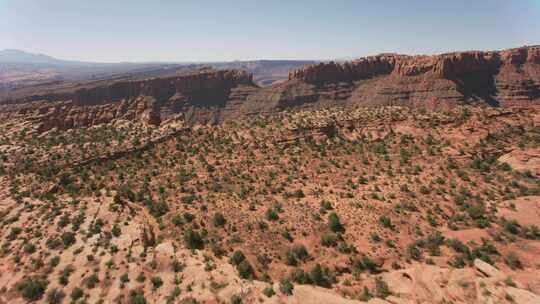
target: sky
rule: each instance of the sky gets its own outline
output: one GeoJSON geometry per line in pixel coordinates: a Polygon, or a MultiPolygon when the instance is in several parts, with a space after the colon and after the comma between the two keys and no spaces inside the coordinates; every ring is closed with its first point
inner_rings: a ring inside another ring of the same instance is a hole
{"type": "Polygon", "coordinates": [[[0,0],[0,49],[15,49],[44,54],[63,59],[105,62],[177,61],[183,62],[245,60],[264,59],[320,59],[353,58],[387,52],[410,54],[429,54],[461,50],[494,50],[529,45],[540,44],[540,0],[449,0],[409,1],[315,0],[298,1],[292,0],[220,0],[212,1],[198,0],[154,1],[124,0],[0,0]]]}

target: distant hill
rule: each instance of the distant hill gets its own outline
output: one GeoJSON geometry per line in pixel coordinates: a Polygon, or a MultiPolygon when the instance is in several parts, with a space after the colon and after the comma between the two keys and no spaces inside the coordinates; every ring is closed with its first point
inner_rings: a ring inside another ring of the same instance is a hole
{"type": "Polygon", "coordinates": [[[0,63],[15,63],[36,64],[59,65],[76,65],[85,64],[84,62],[72,61],[58,59],[47,55],[41,54],[29,53],[24,51],[13,49],[6,49],[0,51],[0,63]]]}
{"type": "Polygon", "coordinates": [[[19,94],[13,91],[31,87],[30,91],[34,92],[34,85],[54,84],[64,88],[68,82],[91,81],[124,78],[122,79],[169,76],[205,66],[217,69],[241,69],[253,74],[254,81],[260,85],[265,86],[288,79],[288,73],[301,67],[315,63],[315,61],[301,60],[261,60],[245,61],[193,63],[172,63],[157,62],[135,63],[124,62],[118,63],[102,63],[66,60],[56,58],[48,55],[34,53],[13,49],[0,50],[0,100],[19,94]]]}

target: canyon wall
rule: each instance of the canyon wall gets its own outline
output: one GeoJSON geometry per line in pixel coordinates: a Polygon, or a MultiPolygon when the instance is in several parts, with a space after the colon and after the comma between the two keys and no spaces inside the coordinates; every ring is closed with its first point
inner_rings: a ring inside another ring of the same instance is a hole
{"type": "Polygon", "coordinates": [[[322,99],[331,99],[332,92],[337,92],[335,85],[340,82],[349,87],[344,92],[349,102],[383,104],[409,103],[413,104],[432,103],[470,102],[479,101],[494,105],[508,105],[538,102],[540,95],[540,46],[531,46],[499,51],[491,51],[487,52],[477,51],[460,52],[429,56],[425,55],[415,56],[388,54],[367,57],[344,63],[329,62],[306,67],[289,74],[289,81],[312,85],[311,95],[320,95],[322,99]]]}
{"type": "Polygon", "coordinates": [[[18,115],[37,125],[40,132],[52,129],[69,129],[110,122],[116,119],[139,120],[152,125],[159,125],[162,121],[173,118],[181,118],[188,124],[218,123],[227,119],[236,119],[240,116],[268,112],[274,112],[289,108],[308,108],[335,105],[359,105],[363,106],[404,105],[427,107],[447,106],[466,103],[481,103],[496,106],[505,106],[538,104],[540,100],[540,46],[532,46],[499,51],[482,52],[478,51],[460,52],[429,56],[425,55],[415,56],[388,54],[367,57],[344,63],[329,62],[316,64],[291,72],[287,81],[267,87],[259,87],[255,85],[251,74],[238,70],[203,70],[189,74],[163,78],[154,78],[136,81],[119,81],[97,86],[92,85],[69,92],[59,92],[0,103],[0,114],[18,115]]]}
{"type": "Polygon", "coordinates": [[[221,120],[221,114],[227,107],[229,102],[234,103],[236,98],[242,98],[241,94],[235,94],[235,90],[242,87],[249,90],[257,87],[253,83],[251,74],[244,71],[232,70],[209,70],[186,75],[164,78],[157,78],[138,81],[129,81],[117,82],[102,86],[78,89],[72,92],[65,92],[40,96],[33,96],[34,102],[27,102],[7,103],[0,107],[0,112],[11,112],[11,116],[21,115],[36,124],[39,132],[43,132],[54,128],[62,130],[84,127],[110,122],[116,119],[140,120],[147,124],[158,125],[164,120],[174,117],[180,116],[190,123],[214,123],[221,120]]]}

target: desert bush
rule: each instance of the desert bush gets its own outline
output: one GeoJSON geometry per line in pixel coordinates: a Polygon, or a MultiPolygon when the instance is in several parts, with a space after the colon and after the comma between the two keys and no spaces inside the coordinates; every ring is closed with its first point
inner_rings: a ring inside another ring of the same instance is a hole
{"type": "Polygon", "coordinates": [[[62,241],[65,247],[68,247],[74,244],[76,240],[75,237],[75,233],[71,232],[64,232],[61,237],[62,239],[62,241]]]}
{"type": "Polygon", "coordinates": [[[311,284],[312,282],[310,275],[302,269],[300,268],[294,268],[289,275],[290,280],[299,284],[311,284]]]}
{"type": "Polygon", "coordinates": [[[293,293],[294,287],[290,280],[286,279],[282,279],[279,284],[279,288],[282,293],[286,295],[292,295],[293,293]]]}
{"type": "Polygon", "coordinates": [[[286,252],[286,258],[287,264],[292,266],[296,266],[298,261],[304,261],[308,259],[309,258],[309,254],[306,249],[304,245],[294,245],[293,247],[286,252]]]}
{"type": "Polygon", "coordinates": [[[240,264],[240,263],[246,259],[246,258],[242,251],[235,251],[232,255],[229,260],[231,264],[236,266],[240,264]]]}
{"type": "Polygon", "coordinates": [[[215,227],[221,227],[225,225],[226,223],[226,221],[223,215],[224,214],[219,213],[215,213],[213,219],[213,223],[215,227]]]}
{"type": "Polygon", "coordinates": [[[98,275],[94,273],[87,278],[86,278],[84,282],[86,287],[90,289],[94,288],[99,281],[98,275]]]}
{"type": "Polygon", "coordinates": [[[56,288],[52,288],[47,294],[47,303],[50,304],[61,304],[65,296],[65,294],[63,291],[56,288]]]}
{"type": "Polygon", "coordinates": [[[384,227],[390,229],[394,229],[394,225],[392,223],[391,219],[388,217],[383,215],[379,217],[379,223],[384,227]]]}
{"type": "Polygon", "coordinates": [[[339,239],[338,235],[337,235],[334,233],[327,233],[321,236],[321,245],[327,247],[332,247],[336,246],[339,239]]]}
{"type": "Polygon", "coordinates": [[[274,289],[270,286],[268,287],[267,287],[263,290],[263,294],[267,297],[269,298],[273,296],[274,294],[275,296],[275,292],[274,289]]]}
{"type": "Polygon", "coordinates": [[[62,241],[59,238],[55,237],[51,237],[47,239],[46,244],[47,248],[51,249],[55,249],[61,246],[62,245],[62,241]]]}
{"type": "Polygon", "coordinates": [[[28,243],[23,246],[23,251],[28,254],[31,254],[35,252],[36,250],[36,248],[34,244],[28,243]]]}
{"type": "Polygon", "coordinates": [[[190,228],[190,229],[186,230],[184,234],[184,241],[188,249],[202,249],[204,246],[204,242],[202,237],[199,233],[199,232],[195,231],[190,228]]]}
{"type": "Polygon", "coordinates": [[[171,218],[171,222],[176,226],[180,226],[184,224],[184,222],[183,218],[181,214],[176,214],[171,218]]]}
{"type": "Polygon", "coordinates": [[[521,226],[519,224],[516,220],[507,220],[504,218],[502,218],[500,222],[500,224],[506,232],[508,232],[512,234],[519,234],[521,226]]]}
{"type": "Polygon", "coordinates": [[[47,287],[48,283],[45,279],[36,277],[31,277],[22,280],[18,282],[15,286],[17,291],[19,292],[22,297],[28,301],[36,301],[41,299],[47,287]]]}
{"type": "Polygon", "coordinates": [[[72,291],[70,295],[72,301],[76,302],[76,301],[84,296],[84,292],[81,288],[77,287],[75,287],[72,291]]]}
{"type": "Polygon", "coordinates": [[[420,260],[422,257],[422,253],[417,244],[416,243],[412,243],[407,246],[407,253],[410,258],[416,260],[420,260]]]}
{"type": "Polygon", "coordinates": [[[455,268],[463,268],[466,266],[466,262],[463,254],[460,255],[454,256],[453,259],[448,262],[449,265],[455,268]]]}
{"type": "Polygon", "coordinates": [[[513,269],[518,269],[522,268],[522,264],[518,256],[513,252],[508,252],[504,259],[505,263],[513,269]]]}
{"type": "Polygon", "coordinates": [[[390,295],[391,295],[391,292],[387,284],[382,278],[378,277],[375,280],[376,293],[377,297],[382,298],[384,299],[390,295]]]}
{"type": "Polygon", "coordinates": [[[328,268],[324,267],[324,269],[318,262],[312,269],[310,272],[310,275],[312,282],[316,285],[324,287],[329,288],[335,280],[334,276],[333,276],[328,268]]]}
{"type": "Polygon", "coordinates": [[[151,277],[150,282],[151,280],[152,286],[154,290],[160,288],[163,284],[163,280],[158,276],[153,276],[155,277],[151,277]]]}
{"type": "Polygon", "coordinates": [[[240,295],[236,294],[232,296],[230,302],[232,304],[240,304],[244,303],[242,301],[242,297],[240,295]]]}
{"type": "Polygon", "coordinates": [[[144,292],[142,289],[134,289],[129,292],[128,304],[147,304],[147,300],[145,299],[144,292]]]}
{"type": "Polygon", "coordinates": [[[367,270],[371,273],[377,273],[379,272],[379,268],[376,263],[371,260],[367,255],[363,254],[360,258],[356,257],[349,257],[349,261],[348,262],[351,266],[354,272],[357,273],[367,270]]]}
{"type": "Polygon", "coordinates": [[[254,270],[247,260],[244,260],[237,265],[237,269],[240,277],[244,279],[253,279],[255,276],[254,270]]]}
{"type": "Polygon", "coordinates": [[[338,217],[337,213],[333,212],[329,214],[328,219],[328,225],[331,230],[332,231],[338,233],[344,232],[345,230],[343,226],[340,221],[339,217],[338,217]]]}
{"type": "Polygon", "coordinates": [[[171,267],[174,272],[177,273],[183,271],[185,265],[177,259],[174,259],[171,263],[171,267]]]}
{"type": "Polygon", "coordinates": [[[60,258],[59,256],[56,256],[52,257],[49,261],[49,266],[52,268],[56,267],[59,263],[60,262],[60,258]]]}
{"type": "Polygon", "coordinates": [[[279,220],[279,216],[277,212],[276,212],[274,208],[268,208],[266,212],[266,219],[270,221],[275,221],[279,220]]]}
{"type": "Polygon", "coordinates": [[[120,227],[116,224],[114,224],[112,228],[111,232],[114,237],[119,237],[121,235],[121,231],[120,227]]]}
{"type": "Polygon", "coordinates": [[[332,210],[333,208],[330,202],[326,200],[322,200],[320,206],[320,212],[323,213],[324,213],[328,210],[332,210]]]}

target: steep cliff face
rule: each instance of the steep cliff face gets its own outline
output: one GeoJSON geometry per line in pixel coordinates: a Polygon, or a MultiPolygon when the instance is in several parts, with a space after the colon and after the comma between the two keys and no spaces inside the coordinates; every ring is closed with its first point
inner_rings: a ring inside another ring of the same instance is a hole
{"type": "Polygon", "coordinates": [[[384,54],[375,56],[362,58],[351,62],[340,64],[334,62],[324,63],[320,63],[316,65],[312,65],[295,71],[289,74],[289,80],[300,79],[310,83],[317,83],[317,84],[334,81],[351,81],[363,79],[381,75],[390,74],[398,61],[409,56],[390,54],[384,54]]]}
{"type": "Polygon", "coordinates": [[[227,70],[218,71],[212,70],[182,76],[113,83],[109,85],[80,89],[70,93],[53,94],[33,97],[40,102],[28,104],[24,103],[13,106],[19,115],[27,116],[32,121],[38,125],[37,129],[41,132],[56,128],[61,130],[73,128],[84,127],[110,122],[116,119],[140,120],[147,124],[158,125],[164,120],[180,115],[189,123],[198,123],[217,122],[227,115],[226,110],[229,103],[242,102],[237,100],[246,97],[235,92],[242,89],[250,91],[256,88],[252,81],[252,76],[245,71],[227,70]]]}
{"type": "MultiPolygon", "coordinates": [[[[290,73],[288,80],[313,86],[310,95],[317,95],[322,97],[310,99],[327,100],[335,89],[336,83],[342,82],[349,83],[345,99],[349,102],[382,104],[407,103],[441,103],[481,101],[494,105],[517,104],[525,102],[537,102],[540,97],[540,47],[534,46],[501,51],[485,52],[476,51],[452,53],[430,56],[412,56],[389,54],[368,57],[345,63],[339,64],[333,62],[314,65],[290,73]]],[[[294,98],[303,99],[302,95],[294,98]]],[[[291,103],[290,100],[283,103],[291,103]]]]}
{"type": "Polygon", "coordinates": [[[158,100],[163,100],[168,99],[178,93],[183,94],[186,98],[190,97],[194,100],[208,94],[221,97],[220,100],[211,99],[207,101],[209,104],[223,102],[226,98],[226,94],[234,87],[241,85],[252,85],[252,75],[246,72],[237,70],[222,70],[220,71],[209,71],[168,78],[158,78],[141,81],[137,81],[119,82],[104,86],[77,90],[70,97],[74,104],[83,106],[103,104],[133,98],[140,96],[150,96],[158,100]]]}
{"type": "Polygon", "coordinates": [[[39,131],[83,127],[110,122],[116,119],[139,120],[155,126],[172,117],[181,117],[187,124],[214,123],[244,115],[278,111],[293,107],[314,107],[330,105],[402,105],[435,106],[474,102],[505,106],[540,103],[540,46],[489,52],[471,51],[428,56],[414,56],[387,54],[367,57],[344,63],[322,63],[309,66],[290,73],[289,80],[269,87],[259,87],[253,84],[252,76],[247,72],[236,70],[205,70],[186,75],[137,81],[121,81],[98,86],[91,86],[70,92],[61,92],[4,102],[0,107],[0,113],[7,111],[25,117],[37,125],[39,131]]]}

